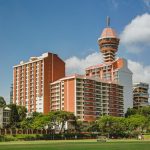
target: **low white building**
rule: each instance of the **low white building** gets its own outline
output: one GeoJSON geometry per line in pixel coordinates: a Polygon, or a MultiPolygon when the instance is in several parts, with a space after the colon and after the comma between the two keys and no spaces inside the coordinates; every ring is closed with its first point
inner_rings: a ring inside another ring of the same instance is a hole
{"type": "Polygon", "coordinates": [[[11,109],[8,107],[0,107],[0,128],[4,128],[8,125],[10,121],[10,117],[11,109]]]}

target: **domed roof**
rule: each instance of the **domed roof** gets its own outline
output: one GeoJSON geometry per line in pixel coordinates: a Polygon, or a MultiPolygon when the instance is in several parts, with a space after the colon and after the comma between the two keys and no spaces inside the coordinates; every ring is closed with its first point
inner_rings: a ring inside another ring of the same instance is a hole
{"type": "Polygon", "coordinates": [[[3,108],[6,110],[12,110],[8,107],[3,108]]]}
{"type": "Polygon", "coordinates": [[[117,38],[117,34],[116,34],[115,30],[109,27],[106,28],[105,27],[102,33],[100,38],[98,39],[109,38],[117,38]]]}

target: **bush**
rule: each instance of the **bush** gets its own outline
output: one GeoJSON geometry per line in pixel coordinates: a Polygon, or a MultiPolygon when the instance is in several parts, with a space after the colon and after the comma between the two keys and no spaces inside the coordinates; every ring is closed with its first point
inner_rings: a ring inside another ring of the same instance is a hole
{"type": "Polygon", "coordinates": [[[71,139],[81,139],[96,138],[97,135],[96,134],[84,133],[85,134],[81,133],[66,133],[64,134],[22,134],[12,135],[8,135],[0,136],[0,141],[17,141],[24,140],[22,141],[38,140],[56,140],[71,139]]]}
{"type": "Polygon", "coordinates": [[[0,140],[1,142],[4,141],[17,141],[17,138],[12,135],[7,135],[3,136],[0,136],[0,140]]]}
{"type": "Polygon", "coordinates": [[[41,139],[39,138],[43,135],[31,134],[16,134],[18,135],[13,135],[19,140],[36,140],[41,139]]]}

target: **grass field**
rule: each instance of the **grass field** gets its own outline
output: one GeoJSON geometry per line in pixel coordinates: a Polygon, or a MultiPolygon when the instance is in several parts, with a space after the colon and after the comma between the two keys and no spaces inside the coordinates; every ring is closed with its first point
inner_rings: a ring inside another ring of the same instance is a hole
{"type": "Polygon", "coordinates": [[[0,150],[150,150],[150,141],[113,141],[109,141],[104,143],[96,142],[96,140],[79,140],[75,141],[71,140],[72,141],[34,141],[26,142],[28,141],[21,142],[23,141],[17,142],[1,142],[0,145],[0,150]]]}

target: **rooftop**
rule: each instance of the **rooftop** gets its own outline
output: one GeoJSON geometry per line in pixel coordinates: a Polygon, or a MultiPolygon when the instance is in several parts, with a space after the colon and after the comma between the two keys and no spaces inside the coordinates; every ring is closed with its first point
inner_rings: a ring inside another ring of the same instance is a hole
{"type": "Polygon", "coordinates": [[[115,30],[109,27],[106,28],[105,27],[102,33],[100,38],[98,39],[109,38],[118,38],[115,30]]]}
{"type": "MultiPolygon", "coordinates": [[[[45,52],[47,53],[43,53],[41,56],[37,57],[33,56],[35,57],[30,57],[30,58],[27,62],[21,61],[20,60],[20,64],[13,66],[13,68],[17,67],[31,63],[39,61],[47,57],[48,57],[49,54],[53,54],[49,52],[45,52]]],[[[54,54],[52,55],[56,55],[58,54],[54,54]]]]}

